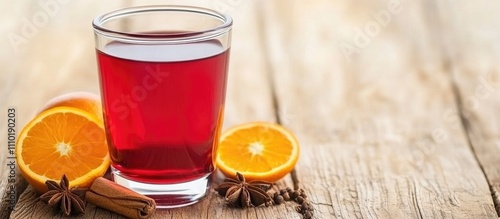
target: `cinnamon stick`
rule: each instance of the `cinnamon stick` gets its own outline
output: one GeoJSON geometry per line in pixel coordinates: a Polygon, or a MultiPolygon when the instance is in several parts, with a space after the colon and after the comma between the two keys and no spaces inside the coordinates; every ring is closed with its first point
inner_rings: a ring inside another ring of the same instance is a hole
{"type": "Polygon", "coordinates": [[[92,185],[86,193],[86,199],[89,203],[133,219],[145,219],[150,217],[155,212],[156,204],[154,200],[115,183],[104,178],[100,177],[95,180],[92,185]]]}

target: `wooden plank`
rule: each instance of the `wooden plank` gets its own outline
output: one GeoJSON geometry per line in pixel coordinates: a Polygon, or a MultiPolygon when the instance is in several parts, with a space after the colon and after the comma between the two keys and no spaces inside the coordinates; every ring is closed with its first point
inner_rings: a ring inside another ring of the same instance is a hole
{"type": "MultiPolygon", "coordinates": [[[[418,217],[496,217],[486,181],[468,146],[463,130],[451,127],[447,118],[458,118],[458,113],[452,112],[456,104],[448,72],[443,67],[443,55],[440,51],[440,42],[430,33],[434,24],[423,18],[428,16],[423,3],[404,2],[402,13],[392,15],[389,23],[366,44],[355,45],[354,31],[377,19],[370,16],[387,8],[387,2],[358,3],[317,1],[307,5],[294,1],[277,1],[268,5],[241,1],[220,1],[211,2],[209,7],[223,7],[232,13],[235,19],[225,127],[251,120],[275,120],[268,81],[268,66],[272,70],[280,121],[295,131],[302,144],[302,155],[298,165],[299,176],[314,203],[317,218],[344,217],[393,217],[397,218],[418,217]],[[340,42],[362,47],[351,55],[339,50],[340,42]],[[263,26],[267,32],[261,41],[258,36],[263,26]]],[[[5,63],[18,62],[8,73],[13,75],[22,74],[26,80],[0,81],[12,87],[6,102],[20,109],[18,127],[24,125],[42,104],[52,96],[72,90],[87,90],[98,92],[94,61],[92,65],[79,60],[93,60],[93,41],[85,36],[92,30],[79,30],[84,22],[70,25],[70,21],[90,19],[98,13],[93,9],[97,4],[72,3],[76,5],[63,11],[65,16],[73,19],[57,19],[57,24],[51,24],[29,40],[29,51],[20,55],[18,59],[1,57],[5,63]],[[62,35],[61,31],[67,31],[73,40],[48,54],[45,46],[57,44],[53,41],[54,35],[62,35]],[[45,90],[55,87],[59,91],[30,92],[29,99],[25,90],[45,90]],[[79,50],[85,55],[68,55],[63,52],[79,50]],[[80,83],[68,84],[69,78],[76,78],[80,83]],[[77,47],[75,42],[80,42],[87,46],[77,47]],[[55,77],[47,81],[48,72],[55,77]],[[69,63],[65,68],[59,63],[69,63]]],[[[301,218],[294,212],[292,204],[275,207],[243,210],[223,208],[222,200],[212,193],[209,197],[188,208],[161,211],[153,217],[192,218],[301,218]]],[[[23,218],[31,216],[52,217],[54,213],[37,200],[33,188],[27,187],[12,218],[23,218]]],[[[85,218],[122,218],[117,215],[88,205],[85,218]]],[[[106,4],[100,13],[116,7],[106,4]]]]}
{"type": "MultiPolygon", "coordinates": [[[[262,3],[266,42],[271,62],[278,105],[288,116],[280,121],[296,132],[302,144],[302,154],[297,167],[306,190],[310,193],[318,218],[487,218],[496,217],[487,182],[469,146],[463,129],[452,129],[441,116],[456,105],[450,79],[450,72],[443,68],[444,57],[440,50],[440,43],[431,32],[434,20],[426,19],[430,15],[434,2],[392,1],[316,1],[305,4],[297,0],[262,3]],[[386,13],[386,18],[376,17],[386,13]]],[[[449,0],[443,9],[454,5],[449,0]]],[[[451,111],[448,116],[459,116],[451,111]]]]}
{"type": "MultiPolygon", "coordinates": [[[[118,7],[117,3],[99,4],[80,3],[61,0],[49,0],[45,1],[8,3],[4,2],[0,3],[0,15],[2,19],[2,35],[0,57],[0,62],[4,68],[0,82],[0,86],[3,90],[1,98],[1,111],[7,113],[8,106],[16,109],[16,130],[18,135],[22,128],[49,99],[55,96],[72,91],[83,90],[99,93],[99,88],[96,70],[94,44],[92,34],[91,21],[96,15],[118,7]]],[[[5,158],[6,148],[2,148],[0,160],[2,165],[1,171],[0,192],[2,200],[2,207],[0,211],[0,218],[8,218],[10,213],[6,204],[11,201],[4,194],[9,191],[10,184],[7,175],[9,171],[5,158]]],[[[16,169],[17,176],[15,180],[16,196],[20,197],[26,186],[26,182],[21,176],[18,169],[16,169]]],[[[30,204],[24,205],[20,203],[23,208],[17,207],[25,212],[34,210],[30,204]]],[[[15,210],[13,215],[18,215],[22,218],[32,214],[22,214],[20,210],[15,210]]],[[[2,124],[6,124],[6,114],[2,114],[2,124]]],[[[6,126],[1,126],[0,131],[6,133],[6,126]]],[[[6,141],[4,133],[0,138],[2,143],[6,141]]]]}
{"type": "Polygon", "coordinates": [[[468,1],[453,1],[453,7],[449,7],[449,1],[439,4],[439,14],[448,19],[443,19],[442,28],[440,32],[444,41],[449,42],[444,49],[450,56],[449,62],[457,92],[458,106],[449,111],[459,112],[460,117],[446,117],[449,126],[454,128],[464,126],[466,130],[473,150],[487,178],[495,204],[497,212],[500,216],[500,166],[500,149],[499,145],[500,139],[500,118],[497,113],[500,108],[500,98],[499,94],[500,84],[500,69],[497,64],[500,56],[500,44],[498,40],[500,36],[500,21],[498,13],[500,9],[500,3],[496,1],[481,1],[481,4],[474,4],[468,1]]]}

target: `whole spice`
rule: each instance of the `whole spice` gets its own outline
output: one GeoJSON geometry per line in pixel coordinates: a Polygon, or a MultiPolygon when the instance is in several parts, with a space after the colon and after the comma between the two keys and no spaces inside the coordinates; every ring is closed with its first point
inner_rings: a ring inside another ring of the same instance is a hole
{"type": "Polygon", "coordinates": [[[285,202],[284,197],[281,195],[277,193],[274,193],[279,195],[275,195],[274,198],[274,203],[277,205],[279,205],[285,202]]]}
{"type": "Polygon", "coordinates": [[[290,196],[288,192],[282,195],[285,201],[290,201],[290,196]]]}
{"type": "Polygon", "coordinates": [[[236,207],[256,207],[271,201],[272,199],[266,191],[272,187],[272,183],[267,182],[263,181],[256,181],[246,182],[245,177],[241,174],[236,172],[237,180],[226,178],[222,184],[221,184],[215,189],[220,195],[225,197],[225,200],[229,206],[236,207]]]}
{"type": "Polygon", "coordinates": [[[270,194],[266,193],[267,190],[271,189],[272,185],[271,183],[259,181],[245,182],[244,176],[237,172],[237,180],[226,178],[222,184],[215,189],[221,196],[224,196],[226,201],[229,206],[238,207],[251,207],[263,204],[267,207],[273,205],[279,205],[284,203],[287,201],[293,201],[300,204],[294,209],[303,216],[303,219],[312,219],[314,214],[314,209],[311,203],[307,198],[308,197],[305,192],[301,187],[294,169],[291,173],[294,189],[288,187],[284,189],[278,189],[274,192],[270,194]]]}
{"type": "Polygon", "coordinates": [[[295,201],[299,204],[302,204],[304,202],[304,198],[301,196],[297,196],[299,197],[296,197],[295,201]]]}
{"type": "Polygon", "coordinates": [[[290,195],[290,197],[292,200],[295,199],[300,196],[300,195],[299,191],[293,191],[290,195]]]}
{"type": "Polygon", "coordinates": [[[313,208],[311,204],[309,202],[305,201],[302,204],[296,207],[296,211],[303,215],[304,219],[307,219],[312,218],[313,214],[313,208]]]}
{"type": "Polygon", "coordinates": [[[302,215],[304,219],[309,219],[313,217],[314,209],[312,205],[307,198],[305,191],[301,188],[296,175],[295,170],[293,170],[291,176],[292,174],[292,182],[293,180],[295,190],[288,187],[284,189],[280,189],[273,193],[273,205],[279,205],[284,203],[287,201],[294,201],[300,205],[295,207],[296,211],[302,215]]]}
{"type": "Polygon", "coordinates": [[[307,196],[302,188],[297,176],[296,170],[295,169],[291,171],[291,176],[294,186],[295,191],[292,192],[290,196],[292,200],[293,200],[299,204],[301,204],[295,209],[301,214],[302,214],[304,219],[311,219],[313,216],[314,209],[312,205],[307,198],[307,196]]]}
{"type": "Polygon", "coordinates": [[[39,197],[44,202],[50,205],[55,207],[59,207],[65,216],[68,216],[73,213],[80,214],[85,212],[85,204],[83,199],[86,189],[76,188],[69,188],[69,181],[64,174],[59,183],[51,180],[47,180],[45,184],[48,188],[50,190],[39,197]]]}
{"type": "Polygon", "coordinates": [[[145,219],[151,217],[156,208],[156,204],[154,200],[115,183],[104,178],[100,177],[95,180],[90,188],[86,193],[86,197],[89,203],[106,209],[125,216],[129,218],[140,219],[145,219]]]}

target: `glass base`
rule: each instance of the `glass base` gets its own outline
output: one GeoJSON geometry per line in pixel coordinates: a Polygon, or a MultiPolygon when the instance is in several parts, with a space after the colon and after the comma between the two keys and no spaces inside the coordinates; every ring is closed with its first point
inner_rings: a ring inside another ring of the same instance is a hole
{"type": "Polygon", "coordinates": [[[196,203],[207,194],[211,179],[211,173],[201,178],[188,182],[176,184],[152,184],[137,182],[128,179],[123,176],[117,171],[112,168],[112,177],[115,182],[134,191],[149,197],[155,200],[157,208],[174,208],[187,206],[196,203]]]}

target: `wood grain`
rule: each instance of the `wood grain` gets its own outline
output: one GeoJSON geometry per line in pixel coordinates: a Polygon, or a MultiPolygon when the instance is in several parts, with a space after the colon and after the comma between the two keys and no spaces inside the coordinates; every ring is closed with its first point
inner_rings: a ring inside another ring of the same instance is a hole
{"type": "Polygon", "coordinates": [[[388,1],[371,1],[371,5],[358,2],[331,2],[319,1],[314,4],[303,5],[298,1],[274,1],[274,4],[263,4],[266,39],[269,57],[272,63],[277,105],[290,116],[280,120],[296,133],[303,146],[302,155],[298,166],[304,185],[311,193],[315,207],[321,217],[330,218],[454,218],[496,217],[487,183],[474,156],[471,152],[463,130],[449,128],[441,116],[451,107],[456,107],[449,72],[445,71],[439,43],[430,32],[434,23],[426,18],[428,7],[425,3],[404,1],[401,6],[401,13],[393,14],[388,24],[370,38],[368,43],[347,59],[338,46],[344,43],[355,45],[355,31],[374,24],[374,18],[370,15],[387,9],[388,1]]]}
{"type": "MultiPolygon", "coordinates": [[[[500,46],[496,41],[500,36],[498,15],[499,3],[458,1],[405,1],[401,0],[345,1],[314,0],[305,4],[298,0],[254,1],[236,0],[186,1],[174,0],[167,3],[196,5],[229,12],[234,19],[233,35],[224,128],[255,120],[280,122],[293,131],[301,143],[301,156],[296,168],[301,183],[313,203],[316,218],[498,218],[494,202],[499,206],[500,178],[496,165],[500,159],[497,145],[499,132],[495,110],[500,108],[498,93],[500,77],[496,63],[500,46]]],[[[125,6],[166,3],[159,0],[100,2],[96,0],[83,2],[61,1],[57,9],[20,47],[16,47],[7,37],[13,33],[22,34],[25,17],[29,20],[44,9],[39,4],[0,2],[0,35],[4,37],[0,45],[0,64],[4,67],[0,81],[2,110],[12,106],[16,108],[19,131],[48,99],[70,91],[83,90],[99,93],[91,21],[96,15],[125,6]]],[[[234,209],[225,207],[222,199],[212,191],[196,205],[180,209],[160,210],[151,218],[302,218],[295,212],[293,203],[266,208],[234,209]]],[[[8,190],[7,168],[0,169],[0,195],[2,199],[0,218],[64,218],[38,200],[36,192],[19,175],[16,179],[19,200],[14,212],[7,211],[5,195],[8,190]]],[[[87,204],[86,214],[77,218],[124,218],[119,215],[87,204]]],[[[288,175],[278,185],[292,186],[288,175]]],[[[0,164],[6,168],[7,160],[1,152],[0,164]]],[[[5,125],[6,117],[0,114],[0,122],[5,125]]],[[[5,135],[0,135],[0,142],[6,142],[5,135]]],[[[6,133],[5,127],[0,127],[0,132],[6,133]]]]}
{"type": "Polygon", "coordinates": [[[454,128],[461,125],[465,127],[473,150],[488,180],[498,214],[500,214],[500,166],[500,150],[498,146],[500,141],[500,118],[498,114],[500,107],[500,69],[498,63],[498,58],[500,54],[500,44],[498,40],[500,36],[500,29],[496,28],[500,25],[500,20],[495,18],[500,7],[500,3],[493,1],[484,2],[478,5],[473,5],[467,1],[453,1],[453,7],[448,7],[443,2],[438,8],[440,13],[446,18],[441,25],[441,36],[448,44],[444,49],[450,56],[449,64],[456,86],[458,106],[453,111],[458,112],[461,117],[447,117],[450,126],[454,128]]]}

